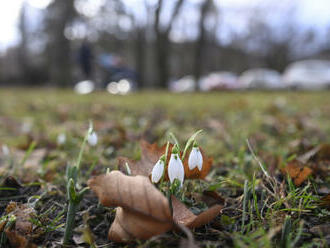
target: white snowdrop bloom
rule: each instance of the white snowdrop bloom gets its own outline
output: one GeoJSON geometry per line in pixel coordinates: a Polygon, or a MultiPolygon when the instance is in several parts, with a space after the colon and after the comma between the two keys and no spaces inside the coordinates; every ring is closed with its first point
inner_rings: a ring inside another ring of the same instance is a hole
{"type": "Polygon", "coordinates": [[[6,156],[10,155],[10,151],[7,145],[2,145],[2,152],[4,156],[6,156]]]}
{"type": "Polygon", "coordinates": [[[98,138],[96,132],[93,131],[88,137],[88,141],[89,145],[94,146],[97,144],[98,140],[98,138]]]}
{"type": "Polygon", "coordinates": [[[184,179],[184,169],[183,164],[178,154],[176,153],[172,153],[170,159],[168,167],[168,174],[171,184],[176,178],[181,182],[181,186],[182,186],[184,179]]]}
{"type": "Polygon", "coordinates": [[[188,163],[189,169],[192,170],[197,167],[198,167],[199,171],[203,170],[202,169],[203,162],[203,158],[199,148],[197,147],[193,147],[189,156],[188,163]]]}
{"type": "Polygon", "coordinates": [[[151,181],[154,183],[158,183],[162,177],[163,176],[164,168],[165,164],[164,166],[164,161],[160,159],[159,159],[155,165],[154,166],[152,170],[151,177],[151,181]]]}
{"type": "Polygon", "coordinates": [[[66,134],[64,133],[62,133],[58,135],[57,138],[57,143],[58,145],[62,145],[65,144],[66,140],[66,134]]]}

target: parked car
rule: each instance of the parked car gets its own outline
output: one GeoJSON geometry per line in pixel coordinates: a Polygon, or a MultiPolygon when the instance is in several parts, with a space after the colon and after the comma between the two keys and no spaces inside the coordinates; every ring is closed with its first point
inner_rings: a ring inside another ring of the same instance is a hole
{"type": "Polygon", "coordinates": [[[244,72],[243,72],[239,78],[240,83],[241,83],[243,88],[251,88],[270,89],[279,89],[284,87],[284,85],[281,78],[281,74],[278,72],[274,70],[266,68],[254,68],[256,69],[251,69],[244,72]]]}
{"type": "Polygon", "coordinates": [[[218,72],[214,72],[207,75],[201,78],[199,82],[200,89],[203,91],[219,90],[226,89],[238,89],[240,86],[240,82],[239,84],[238,78],[234,73],[225,71],[220,71],[218,72]]]}
{"type": "Polygon", "coordinates": [[[193,76],[189,75],[183,77],[178,80],[172,81],[169,86],[170,91],[177,92],[193,92],[195,88],[195,80],[193,76]]]}
{"type": "Polygon", "coordinates": [[[304,60],[302,61],[295,62],[289,65],[285,71],[283,76],[283,80],[286,85],[291,88],[306,89],[319,89],[330,88],[330,61],[326,60],[304,60]]]}

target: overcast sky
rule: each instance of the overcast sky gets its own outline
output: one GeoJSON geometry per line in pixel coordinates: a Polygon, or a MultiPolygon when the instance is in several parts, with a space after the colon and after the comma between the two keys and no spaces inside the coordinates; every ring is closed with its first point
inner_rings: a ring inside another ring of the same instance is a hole
{"type": "MultiPolygon", "coordinates": [[[[283,9],[290,4],[296,3],[297,9],[297,18],[302,28],[314,28],[317,30],[325,30],[325,27],[330,27],[330,0],[213,0],[220,6],[226,22],[227,24],[238,28],[244,24],[244,18],[237,18],[237,16],[230,15],[229,13],[238,13],[234,10],[240,10],[258,5],[268,5],[272,6],[272,4],[283,5],[283,9]]],[[[19,41],[19,35],[17,28],[19,12],[24,0],[11,0],[7,1],[2,1],[0,9],[0,49],[2,50],[19,41]]],[[[39,9],[45,8],[51,0],[26,0],[30,6],[39,9]]],[[[140,4],[144,2],[144,0],[124,0],[124,2],[137,9],[140,4]]],[[[84,0],[87,2],[92,2],[91,6],[102,3],[103,0],[84,0]]],[[[188,0],[189,3],[194,4],[204,0],[188,0]]],[[[275,18],[273,22],[277,22],[275,18]]],[[[151,0],[150,1],[155,2],[155,0],[151,0]]]]}

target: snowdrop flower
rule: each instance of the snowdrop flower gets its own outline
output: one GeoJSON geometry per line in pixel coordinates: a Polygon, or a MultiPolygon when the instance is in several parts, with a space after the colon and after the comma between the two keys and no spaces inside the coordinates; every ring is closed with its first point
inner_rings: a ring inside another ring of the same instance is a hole
{"type": "Polygon", "coordinates": [[[151,177],[151,181],[154,183],[158,183],[162,177],[164,172],[165,162],[165,156],[163,155],[157,162],[154,166],[152,170],[151,177]]]}
{"type": "Polygon", "coordinates": [[[64,133],[62,133],[58,135],[57,138],[57,143],[58,145],[62,145],[65,144],[66,140],[66,134],[64,133]]]}
{"type": "Polygon", "coordinates": [[[89,145],[94,146],[97,144],[98,140],[98,138],[96,132],[92,131],[94,132],[90,133],[88,137],[88,141],[89,145]]]}
{"type": "Polygon", "coordinates": [[[203,158],[201,153],[200,150],[197,145],[194,144],[194,145],[189,156],[188,163],[189,169],[192,170],[197,167],[200,172],[202,169],[203,162],[203,158]]]}
{"type": "Polygon", "coordinates": [[[173,183],[175,179],[177,179],[181,182],[181,186],[182,186],[184,179],[184,169],[183,164],[179,156],[178,148],[175,146],[172,151],[168,167],[168,175],[171,183],[173,183]]]}
{"type": "Polygon", "coordinates": [[[2,145],[2,152],[4,156],[8,156],[10,153],[10,151],[7,145],[2,145]]]}

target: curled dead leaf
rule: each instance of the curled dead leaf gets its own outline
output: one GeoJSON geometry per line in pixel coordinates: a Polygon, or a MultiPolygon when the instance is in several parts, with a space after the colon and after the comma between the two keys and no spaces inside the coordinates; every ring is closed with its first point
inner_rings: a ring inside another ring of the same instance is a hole
{"type": "Polygon", "coordinates": [[[144,140],[140,140],[141,155],[141,159],[138,161],[131,160],[125,157],[118,157],[119,169],[123,172],[127,171],[126,170],[126,165],[124,164],[128,163],[132,175],[136,175],[149,176],[151,172],[153,167],[160,157],[162,155],[165,153],[166,146],[158,147],[158,145],[156,144],[150,144],[144,140]]]}
{"type": "Polygon", "coordinates": [[[10,243],[11,247],[16,248],[36,248],[38,247],[34,244],[30,242],[22,235],[21,235],[15,231],[13,231],[8,229],[4,231],[10,243]]]}
{"type": "Polygon", "coordinates": [[[196,200],[194,201],[200,201],[206,203],[206,205],[210,207],[217,204],[222,205],[224,205],[225,201],[225,200],[220,194],[215,191],[204,191],[202,194],[198,193],[192,193],[192,197],[196,200]]]}
{"type": "Polygon", "coordinates": [[[312,169],[303,165],[303,164],[298,161],[293,161],[289,163],[285,167],[281,169],[281,172],[286,175],[287,174],[290,176],[296,186],[300,186],[308,177],[308,176],[312,174],[312,169]]]}
{"type": "Polygon", "coordinates": [[[17,167],[19,167],[15,175],[19,178],[24,182],[29,182],[38,180],[39,178],[38,172],[41,167],[42,161],[47,155],[47,149],[43,148],[36,149],[28,153],[25,151],[12,148],[10,150],[10,159],[6,159],[5,163],[0,164],[3,170],[0,174],[6,174],[12,165],[12,163],[17,167]]]}
{"type": "Polygon", "coordinates": [[[135,239],[147,239],[151,237],[165,232],[172,229],[173,225],[173,222],[169,205],[167,198],[151,184],[148,178],[141,176],[132,177],[123,175],[120,171],[112,171],[111,173],[99,176],[88,181],[89,186],[97,195],[100,201],[104,206],[113,207],[117,207],[118,206],[115,219],[109,231],[109,239],[118,242],[123,242],[135,239]]]}
{"type": "Polygon", "coordinates": [[[308,230],[315,235],[322,236],[326,236],[330,235],[330,224],[320,224],[322,225],[317,225],[312,227],[308,230]]]}
{"type": "Polygon", "coordinates": [[[175,198],[172,198],[173,215],[171,212],[168,199],[153,185],[147,177],[141,176],[127,176],[118,171],[112,171],[111,173],[93,178],[88,181],[88,185],[96,194],[103,205],[110,207],[117,207],[115,219],[109,230],[108,238],[116,242],[128,242],[137,239],[147,239],[153,236],[166,232],[175,228],[178,224],[182,224],[190,228],[198,227],[209,222],[217,216],[222,208],[222,205],[216,205],[197,216],[192,213],[185,205],[175,198]]]}
{"type": "Polygon", "coordinates": [[[194,228],[199,227],[208,223],[213,220],[216,216],[220,214],[221,209],[223,208],[222,205],[218,205],[218,204],[211,207],[207,210],[198,215],[193,214],[185,205],[172,195],[173,218],[174,221],[179,224],[182,224],[190,228],[194,228]]]}
{"type": "Polygon", "coordinates": [[[16,220],[14,225],[4,230],[11,246],[17,248],[33,248],[37,246],[31,242],[29,237],[32,235],[33,229],[33,225],[30,221],[31,217],[33,217],[35,213],[35,209],[31,208],[24,204],[19,204],[15,202],[10,202],[6,208],[6,214],[10,214],[15,216],[16,220]]]}
{"type": "Polygon", "coordinates": [[[330,209],[330,194],[327,194],[327,195],[321,198],[320,201],[320,205],[329,209],[330,209]]]}

